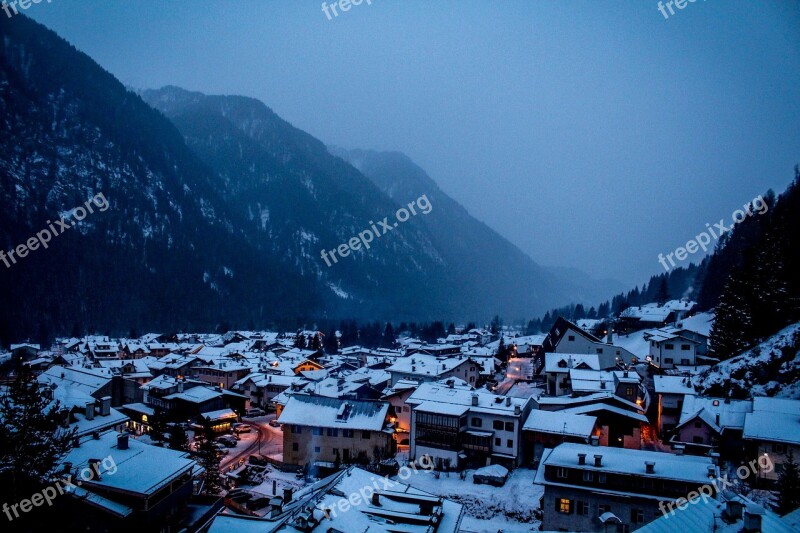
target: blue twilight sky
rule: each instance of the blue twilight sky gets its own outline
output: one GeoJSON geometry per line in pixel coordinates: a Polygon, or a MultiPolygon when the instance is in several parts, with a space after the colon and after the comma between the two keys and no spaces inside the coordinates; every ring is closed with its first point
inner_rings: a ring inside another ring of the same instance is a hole
{"type": "Polygon", "coordinates": [[[577,267],[598,277],[612,277],[633,285],[662,270],[656,255],[669,252],[768,188],[782,191],[793,177],[793,166],[800,161],[800,2],[697,0],[665,19],[654,0],[619,1],[371,0],[327,20],[319,0],[173,1],[54,0],[30,6],[26,13],[59,33],[127,84],[144,89],[171,84],[208,93],[241,94],[261,99],[282,117],[331,145],[405,152],[472,213],[523,249],[541,264],[577,267]]]}

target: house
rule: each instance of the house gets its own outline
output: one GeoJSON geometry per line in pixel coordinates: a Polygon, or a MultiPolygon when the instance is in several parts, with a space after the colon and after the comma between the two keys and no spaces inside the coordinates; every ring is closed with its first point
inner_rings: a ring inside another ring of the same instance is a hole
{"type": "Polygon", "coordinates": [[[386,370],[391,374],[391,386],[395,385],[399,380],[415,380],[419,382],[431,382],[453,377],[458,378],[472,385],[477,384],[482,368],[479,364],[469,357],[461,355],[453,356],[436,356],[420,352],[400,358],[386,370]]]}
{"type": "Polygon", "coordinates": [[[612,335],[607,336],[608,342],[604,342],[597,337],[585,331],[563,317],[559,317],[554,324],[542,345],[542,352],[547,353],[555,352],[565,354],[596,354],[602,356],[603,369],[610,368],[619,363],[631,363],[636,361],[636,357],[624,347],[612,344],[612,335]]]}
{"type": "Polygon", "coordinates": [[[571,394],[569,375],[571,369],[598,370],[615,369],[617,365],[615,355],[591,353],[587,354],[573,353],[560,353],[552,352],[545,354],[545,360],[544,371],[547,382],[547,390],[549,395],[556,396],[571,394]]]}
{"type": "Polygon", "coordinates": [[[304,380],[300,377],[260,372],[250,374],[236,382],[232,387],[233,390],[242,394],[247,398],[247,407],[257,407],[268,410],[273,408],[272,400],[279,394],[291,387],[292,383],[298,383],[304,380]]]}
{"type": "Polygon", "coordinates": [[[202,364],[202,360],[196,356],[192,355],[174,354],[168,354],[148,363],[149,369],[155,377],[162,375],[166,375],[175,378],[180,378],[193,375],[193,368],[202,364]]]}
{"type": "Polygon", "coordinates": [[[58,470],[61,475],[71,475],[73,479],[82,479],[78,486],[67,493],[74,503],[69,516],[64,516],[65,524],[79,518],[80,523],[96,530],[163,531],[176,528],[184,518],[192,492],[193,477],[197,469],[195,462],[185,453],[142,443],[124,434],[111,431],[81,439],[64,457],[58,470]],[[100,475],[84,475],[93,470],[100,475]]]}
{"type": "Polygon", "coordinates": [[[574,396],[586,395],[611,390],[616,395],[632,403],[646,406],[647,393],[641,384],[641,378],[635,370],[625,370],[611,371],[571,368],[568,373],[567,391],[574,396]]]}
{"type": "Polygon", "coordinates": [[[665,327],[658,329],[645,331],[643,337],[649,344],[648,360],[653,365],[659,368],[670,369],[677,365],[690,366],[697,364],[698,358],[703,358],[707,355],[708,347],[708,336],[679,327],[665,327]]]}
{"type": "Polygon", "coordinates": [[[592,416],[546,411],[536,409],[531,411],[523,426],[523,463],[537,467],[545,449],[553,448],[564,442],[570,442],[590,444],[593,436],[599,438],[600,430],[597,424],[597,418],[592,416]]]}
{"type": "Polygon", "coordinates": [[[679,422],[684,399],[688,395],[695,395],[695,391],[691,383],[691,378],[684,376],[660,375],[655,375],[653,378],[655,392],[658,398],[658,410],[657,431],[662,437],[672,432],[679,422]]]}
{"type": "Polygon", "coordinates": [[[433,458],[438,465],[459,468],[467,466],[486,466],[490,464],[500,464],[512,467],[520,466],[522,459],[522,426],[534,404],[532,398],[515,398],[496,395],[484,390],[475,390],[471,387],[449,379],[442,382],[421,384],[405,402],[411,406],[411,431],[409,457],[413,460],[425,455],[433,458]]]}
{"type": "Polygon", "coordinates": [[[71,391],[76,390],[84,393],[96,399],[112,395],[112,380],[109,374],[101,370],[72,367],[55,366],[48,369],[37,377],[38,382],[42,385],[50,385],[57,389],[60,388],[71,391]]]}
{"type": "Polygon", "coordinates": [[[191,368],[191,374],[193,378],[224,389],[228,389],[251,372],[251,367],[245,364],[238,363],[232,359],[220,360],[217,364],[200,364],[191,368]]]}
{"type": "MultiPolygon", "coordinates": [[[[217,515],[207,533],[252,532],[295,533],[336,533],[396,531],[407,533],[456,533],[461,530],[463,511],[462,505],[397,481],[385,479],[376,485],[374,473],[353,466],[323,479],[296,496],[291,489],[286,489],[283,494],[272,498],[267,509],[258,512],[264,516],[244,516],[240,514],[226,513],[217,515]]],[[[417,468],[415,475],[430,475],[427,471],[417,468]]]]}
{"type": "Polygon", "coordinates": [[[395,427],[397,444],[401,445],[410,445],[411,413],[411,406],[406,402],[419,385],[417,381],[403,380],[399,380],[394,386],[386,390],[384,395],[381,399],[389,402],[396,418],[395,427]]]}
{"type": "Polygon", "coordinates": [[[755,397],[753,401],[752,412],[745,414],[745,420],[742,437],[745,443],[747,454],[751,459],[767,455],[775,468],[768,472],[764,469],[759,472],[758,478],[774,483],[783,470],[783,466],[787,459],[787,454],[791,451],[796,461],[800,460],[800,400],[783,399],[764,397],[755,397]]]}
{"type": "Polygon", "coordinates": [[[638,529],[662,515],[659,504],[663,502],[671,503],[704,485],[720,473],[709,457],[684,456],[658,452],[597,447],[585,444],[566,443],[544,451],[534,482],[545,487],[540,507],[543,511],[542,531],[605,531],[610,524],[616,531],[630,531],[638,529]]]}
{"type": "Polygon", "coordinates": [[[741,456],[743,443],[742,438],[746,414],[753,412],[753,400],[732,400],[728,398],[719,398],[692,396],[687,395],[684,400],[679,421],[670,442],[684,445],[687,453],[706,454],[712,451],[717,451],[723,459],[728,458],[735,459],[741,456]]]}
{"type": "Polygon", "coordinates": [[[37,358],[38,354],[41,350],[40,344],[24,343],[19,344],[14,344],[10,345],[10,350],[13,362],[18,365],[18,364],[31,361],[37,358]]]}
{"type": "Polygon", "coordinates": [[[278,420],[283,426],[283,459],[285,463],[296,465],[314,464],[324,467],[333,467],[338,464],[367,463],[374,460],[378,461],[394,454],[393,428],[389,418],[389,402],[348,400],[301,394],[294,394],[282,410],[278,420]]]}

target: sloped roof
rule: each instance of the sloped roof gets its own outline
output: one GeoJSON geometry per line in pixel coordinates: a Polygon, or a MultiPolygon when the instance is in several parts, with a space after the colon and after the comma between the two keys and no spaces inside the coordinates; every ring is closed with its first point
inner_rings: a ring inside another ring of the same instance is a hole
{"type": "Polygon", "coordinates": [[[379,431],[383,429],[389,406],[388,402],[375,401],[349,400],[302,394],[294,394],[289,400],[281,413],[278,421],[283,424],[304,426],[379,431]]]}

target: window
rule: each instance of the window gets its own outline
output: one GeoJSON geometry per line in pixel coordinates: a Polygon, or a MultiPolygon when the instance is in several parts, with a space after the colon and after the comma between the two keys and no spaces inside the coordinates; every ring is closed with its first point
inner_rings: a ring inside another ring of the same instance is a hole
{"type": "Polygon", "coordinates": [[[602,484],[605,484],[606,482],[606,474],[604,473],[600,473],[598,477],[598,482],[602,484]]]}
{"type": "Polygon", "coordinates": [[[702,428],[702,422],[700,421],[695,421],[694,423],[694,427],[697,428],[702,428]]]}
{"type": "Polygon", "coordinates": [[[475,371],[475,367],[473,366],[471,366],[470,369],[471,372],[474,372],[475,371]]]}
{"type": "Polygon", "coordinates": [[[475,381],[475,380],[474,376],[470,376],[469,381],[470,383],[474,383],[475,381]]]}
{"type": "Polygon", "coordinates": [[[631,531],[630,526],[627,524],[617,524],[617,525],[616,529],[617,533],[630,533],[631,531]]]}
{"type": "Polygon", "coordinates": [[[292,425],[291,428],[291,432],[294,434],[300,434],[302,433],[302,429],[301,427],[296,425],[292,425]]]}
{"type": "Polygon", "coordinates": [[[556,498],[556,510],[560,513],[567,514],[571,514],[571,500],[564,498],[556,498]]]}
{"type": "Polygon", "coordinates": [[[626,388],[626,394],[627,396],[631,396],[633,395],[635,391],[634,387],[629,386],[627,387],[626,388]]]}
{"type": "Polygon", "coordinates": [[[320,451],[320,447],[319,446],[315,446],[314,448],[314,452],[317,453],[321,452],[320,451]]]}
{"type": "Polygon", "coordinates": [[[596,352],[597,354],[601,354],[603,353],[603,349],[601,348],[596,348],[596,352]]]}
{"type": "Polygon", "coordinates": [[[673,358],[665,358],[664,361],[665,364],[673,364],[673,358]]]}
{"type": "Polygon", "coordinates": [[[327,436],[332,437],[337,437],[338,435],[338,429],[334,428],[328,428],[327,431],[327,436]]]}
{"type": "Polygon", "coordinates": [[[482,427],[482,419],[481,419],[477,417],[472,417],[471,421],[471,425],[474,427],[482,427]]]}
{"type": "Polygon", "coordinates": [[[297,451],[299,451],[299,444],[297,443],[292,443],[292,450],[296,452],[297,451]]]}
{"type": "Polygon", "coordinates": [[[560,478],[566,478],[567,476],[567,469],[565,468],[559,467],[557,471],[557,476],[560,478]]]}
{"type": "Polygon", "coordinates": [[[343,437],[348,438],[353,438],[354,436],[354,431],[350,429],[343,429],[343,437]]]}
{"type": "Polygon", "coordinates": [[[598,515],[602,515],[602,514],[607,512],[611,512],[611,506],[607,504],[602,504],[598,506],[598,515]]]}
{"type": "Polygon", "coordinates": [[[505,431],[513,432],[515,430],[515,426],[514,422],[506,422],[505,425],[505,431]]]}
{"type": "Polygon", "coordinates": [[[586,482],[593,482],[594,480],[594,473],[590,471],[584,471],[583,476],[583,480],[586,482]]]}
{"type": "Polygon", "coordinates": [[[509,448],[513,448],[513,440],[511,439],[507,439],[507,447],[509,448]]]}
{"type": "Polygon", "coordinates": [[[312,434],[316,436],[321,436],[322,434],[322,428],[317,427],[313,427],[315,428],[312,428],[312,434]]]}
{"type": "Polygon", "coordinates": [[[568,341],[571,342],[575,341],[575,337],[574,335],[570,335],[569,337],[568,335],[568,341]]]}
{"type": "Polygon", "coordinates": [[[635,524],[638,523],[643,523],[644,521],[644,511],[640,509],[631,509],[631,522],[635,524]]]}
{"type": "Polygon", "coordinates": [[[494,420],[493,423],[493,429],[496,430],[503,430],[504,426],[504,425],[503,421],[498,420],[494,420]]]}
{"type": "Polygon", "coordinates": [[[362,439],[363,439],[367,440],[371,438],[371,434],[370,431],[362,431],[362,439]]]}
{"type": "Polygon", "coordinates": [[[681,350],[684,351],[689,351],[691,348],[692,347],[688,344],[682,344],[681,346],[681,350]]]}
{"type": "Polygon", "coordinates": [[[685,359],[681,359],[681,364],[684,365],[690,365],[690,361],[691,360],[683,358],[685,359]]]}
{"type": "Polygon", "coordinates": [[[577,514],[580,515],[585,516],[589,514],[589,506],[588,502],[582,501],[577,501],[577,514]]]}
{"type": "Polygon", "coordinates": [[[501,439],[499,438],[495,438],[495,446],[501,446],[501,439]]]}
{"type": "Polygon", "coordinates": [[[674,344],[668,343],[665,344],[665,349],[668,350],[674,350],[674,344]]]}

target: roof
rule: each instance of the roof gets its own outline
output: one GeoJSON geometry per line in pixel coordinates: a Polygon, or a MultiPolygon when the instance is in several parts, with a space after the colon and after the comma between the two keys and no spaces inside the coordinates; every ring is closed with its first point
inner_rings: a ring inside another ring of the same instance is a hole
{"type": "Polygon", "coordinates": [[[202,386],[196,386],[181,392],[175,393],[164,397],[168,400],[173,400],[177,399],[192,403],[202,403],[213,399],[223,395],[222,390],[216,390],[210,387],[202,386]]]}
{"type": "Polygon", "coordinates": [[[753,412],[745,415],[743,438],[754,440],[761,440],[794,444],[800,444],[800,400],[796,400],[761,397],[755,397],[753,401],[753,412]]]}
{"type": "Polygon", "coordinates": [[[654,386],[656,394],[673,394],[694,395],[695,391],[691,383],[691,378],[682,376],[660,375],[656,375],[654,378],[654,386]]]}
{"type": "Polygon", "coordinates": [[[594,429],[596,422],[596,417],[569,413],[537,410],[532,410],[524,424],[522,429],[528,431],[586,438],[590,437],[594,429]]]}
{"type": "Polygon", "coordinates": [[[72,386],[88,394],[93,394],[112,381],[110,377],[94,370],[71,367],[55,366],[48,369],[38,376],[39,383],[44,384],[55,384],[59,386],[72,386]]]}
{"type": "Polygon", "coordinates": [[[398,358],[393,365],[386,369],[389,372],[433,376],[437,376],[450,371],[462,364],[471,360],[463,355],[443,356],[437,356],[417,352],[409,356],[398,358]]]}
{"type": "Polygon", "coordinates": [[[346,400],[301,394],[296,394],[291,397],[282,411],[278,421],[283,424],[317,427],[342,428],[360,430],[381,431],[384,427],[385,421],[389,406],[388,402],[356,400],[346,400]]]}
{"type": "Polygon", "coordinates": [[[104,464],[105,470],[101,471],[100,481],[84,482],[83,486],[88,490],[95,484],[112,489],[128,491],[140,494],[153,494],[160,488],[176,479],[185,472],[191,471],[196,464],[186,453],[145,444],[132,437],[128,439],[129,444],[128,449],[122,450],[117,447],[117,432],[111,431],[100,434],[99,439],[90,438],[82,439],[79,446],[70,450],[61,463],[71,463],[74,470],[88,467],[90,459],[109,458],[108,464],[113,460],[114,468],[109,468],[104,464]]]}
{"type": "MultiPolygon", "coordinates": [[[[726,501],[722,501],[712,498],[698,498],[682,510],[678,510],[663,516],[636,530],[642,533],[672,533],[676,531],[690,532],[711,531],[718,533],[738,533],[743,531],[743,523],[741,519],[733,521],[721,519],[726,507],[726,501]]],[[[740,500],[748,509],[752,509],[761,515],[761,533],[788,533],[797,531],[797,524],[793,524],[790,514],[782,518],[777,515],[760,507],[745,497],[735,494],[735,499],[740,500]]],[[[726,490],[720,500],[725,500],[726,490]]]]}
{"type": "Polygon", "coordinates": [[[602,403],[591,403],[593,404],[582,405],[565,409],[561,411],[555,411],[561,413],[578,414],[595,413],[599,411],[605,411],[636,420],[643,423],[648,423],[647,417],[640,413],[632,411],[615,406],[602,403]]]}
{"type": "Polygon", "coordinates": [[[230,419],[238,419],[238,415],[232,410],[228,408],[225,409],[202,413],[201,416],[210,422],[225,420],[230,419]]]}
{"type": "MultiPolygon", "coordinates": [[[[676,455],[668,453],[631,449],[593,446],[587,444],[565,443],[553,449],[541,462],[544,466],[558,466],[599,472],[635,475],[694,483],[700,486],[709,482],[709,467],[716,468],[710,457],[683,455],[676,455]],[[655,462],[655,474],[646,474],[646,462],[655,462]],[[578,453],[587,455],[586,465],[578,465],[578,453]],[[602,455],[601,466],[597,467],[592,459],[596,455],[602,455]]],[[[539,468],[543,472],[545,468],[539,468]]],[[[537,483],[540,476],[537,475],[537,483]]]]}
{"type": "MultiPolygon", "coordinates": [[[[441,405],[441,413],[454,411],[447,405],[466,406],[470,412],[510,416],[520,416],[523,411],[531,400],[530,398],[514,398],[507,396],[501,396],[493,394],[485,390],[475,390],[468,386],[455,384],[451,387],[440,382],[421,384],[405,402],[412,406],[424,403],[436,403],[441,405]],[[473,398],[477,398],[477,405],[473,405],[473,398]],[[520,415],[516,414],[516,408],[520,408],[520,415]]],[[[433,409],[430,404],[425,409],[433,409]]]]}
{"type": "Polygon", "coordinates": [[[720,432],[725,429],[743,429],[745,421],[745,415],[753,411],[753,402],[749,400],[727,400],[722,398],[703,397],[689,395],[685,396],[678,427],[685,424],[699,416],[717,431],[720,432]]]}

